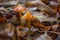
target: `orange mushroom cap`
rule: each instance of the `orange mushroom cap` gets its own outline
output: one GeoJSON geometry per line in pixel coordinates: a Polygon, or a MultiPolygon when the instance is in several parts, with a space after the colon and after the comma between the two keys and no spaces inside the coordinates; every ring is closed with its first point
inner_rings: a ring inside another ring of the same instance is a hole
{"type": "Polygon", "coordinates": [[[23,16],[22,17],[23,19],[30,20],[34,20],[34,19],[33,15],[29,12],[28,12],[23,16]]]}
{"type": "Polygon", "coordinates": [[[25,12],[26,10],[26,8],[21,5],[19,5],[12,11],[17,12],[25,12]]]}

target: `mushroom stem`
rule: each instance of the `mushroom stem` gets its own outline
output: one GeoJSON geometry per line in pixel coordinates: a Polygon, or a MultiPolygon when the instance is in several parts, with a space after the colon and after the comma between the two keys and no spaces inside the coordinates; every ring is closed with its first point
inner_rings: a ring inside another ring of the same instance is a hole
{"type": "Polygon", "coordinates": [[[28,40],[30,40],[31,29],[30,31],[31,28],[30,25],[30,20],[28,20],[28,29],[29,27],[28,36],[28,40]]]}
{"type": "Polygon", "coordinates": [[[18,0],[16,1],[16,5],[18,5],[18,0]]]}
{"type": "Polygon", "coordinates": [[[22,25],[22,20],[21,19],[22,13],[20,11],[19,14],[20,18],[19,16],[20,21],[20,25],[22,25]]]}

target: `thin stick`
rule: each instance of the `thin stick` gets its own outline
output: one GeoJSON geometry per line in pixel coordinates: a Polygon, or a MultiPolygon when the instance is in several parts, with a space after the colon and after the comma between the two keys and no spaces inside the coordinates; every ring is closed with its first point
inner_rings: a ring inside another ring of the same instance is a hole
{"type": "Polygon", "coordinates": [[[60,3],[60,0],[58,0],[58,3],[60,3]]]}
{"type": "MultiPolygon", "coordinates": [[[[48,32],[58,34],[60,35],[60,33],[58,32],[50,31],[46,31],[48,32]]],[[[46,32],[44,31],[38,31],[41,32],[46,32]]]]}

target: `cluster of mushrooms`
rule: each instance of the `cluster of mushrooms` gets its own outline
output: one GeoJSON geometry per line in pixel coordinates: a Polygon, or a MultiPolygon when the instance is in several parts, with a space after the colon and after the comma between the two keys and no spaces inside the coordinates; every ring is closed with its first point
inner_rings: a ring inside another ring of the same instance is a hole
{"type": "MultiPolygon", "coordinates": [[[[50,29],[48,31],[53,31],[55,32],[58,31],[59,32],[59,30],[58,29],[59,27],[57,26],[59,21],[56,20],[59,18],[57,16],[60,11],[60,9],[57,11],[57,9],[55,9],[55,7],[53,7],[51,8],[51,7],[50,7],[46,5],[47,4],[47,1],[46,2],[43,1],[42,3],[41,1],[38,0],[38,1],[30,1],[30,2],[26,2],[23,6],[22,4],[15,5],[11,7],[8,7],[8,8],[2,7],[0,8],[0,40],[5,40],[6,37],[6,40],[34,40],[37,39],[37,37],[39,37],[40,34],[40,31],[45,31],[46,29],[50,29]],[[52,8],[54,8],[53,10],[52,8]],[[34,38],[36,38],[34,39],[34,38]],[[54,27],[55,26],[55,27],[54,27]],[[36,36],[36,37],[35,37],[36,36]]],[[[60,5],[58,6],[60,8],[60,5]]]]}

